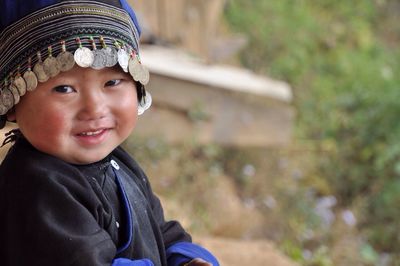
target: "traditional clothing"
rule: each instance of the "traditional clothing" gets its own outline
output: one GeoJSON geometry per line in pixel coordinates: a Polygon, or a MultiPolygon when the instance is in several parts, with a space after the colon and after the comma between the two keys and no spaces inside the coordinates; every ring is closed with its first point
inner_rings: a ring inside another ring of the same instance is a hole
{"type": "MultiPolygon", "coordinates": [[[[24,137],[13,134],[7,140],[17,140],[0,167],[0,264],[6,266],[50,265],[115,266],[154,266],[180,265],[194,258],[202,258],[215,266],[219,263],[206,249],[191,243],[191,239],[178,222],[165,220],[160,202],[152,192],[146,176],[134,160],[119,147],[101,154],[102,160],[89,165],[74,165],[35,149],[24,137]]],[[[136,84],[139,103],[138,115],[151,106],[151,97],[143,90],[149,79],[149,73],[141,63],[139,55],[139,43],[140,29],[134,12],[125,0],[1,0],[0,33],[0,128],[4,127],[6,116],[18,103],[25,93],[35,90],[40,82],[46,82],[60,73],[70,71],[76,64],[83,68],[99,69],[119,66],[121,71],[128,72],[136,84]]],[[[80,129],[86,137],[102,133],[116,125],[86,126],[80,129]]],[[[117,145],[125,139],[116,134],[119,141],[117,145]]],[[[44,103],[37,102],[38,107],[44,103]]],[[[29,128],[25,130],[42,130],[29,128]]],[[[78,106],[84,105],[83,100],[78,106]]]]}
{"type": "Polygon", "coordinates": [[[217,261],[207,250],[191,242],[191,238],[177,221],[165,221],[162,208],[158,199],[153,193],[146,176],[137,164],[120,146],[103,160],[89,165],[73,165],[37,150],[22,137],[19,137],[0,167],[0,211],[2,215],[0,222],[0,241],[2,245],[0,251],[1,265],[8,266],[41,265],[81,265],[89,266],[112,265],[154,265],[159,266],[178,265],[191,259],[199,257],[218,265],[217,261]]]}

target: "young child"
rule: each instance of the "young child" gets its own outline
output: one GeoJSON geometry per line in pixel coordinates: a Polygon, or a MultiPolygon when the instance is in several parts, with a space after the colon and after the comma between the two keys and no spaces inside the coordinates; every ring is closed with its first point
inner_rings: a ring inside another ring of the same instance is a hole
{"type": "Polygon", "coordinates": [[[19,129],[9,133],[5,142],[15,142],[0,167],[0,242],[0,264],[6,266],[45,265],[80,265],[84,266],[105,265],[125,266],[166,265],[217,266],[218,262],[210,252],[191,242],[191,238],[177,221],[165,221],[162,208],[158,199],[153,193],[147,178],[136,162],[119,146],[133,131],[138,115],[150,106],[151,98],[144,88],[149,78],[147,70],[140,63],[138,45],[140,30],[134,13],[125,0],[1,0],[0,33],[0,104],[1,128],[6,120],[17,122],[19,129]]]}

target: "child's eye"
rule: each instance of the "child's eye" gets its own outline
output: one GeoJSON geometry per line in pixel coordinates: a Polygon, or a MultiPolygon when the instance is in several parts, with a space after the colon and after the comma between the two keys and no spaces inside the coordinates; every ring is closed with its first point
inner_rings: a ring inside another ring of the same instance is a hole
{"type": "Polygon", "coordinates": [[[53,90],[54,91],[60,93],[70,93],[75,92],[75,89],[70,86],[65,85],[61,85],[61,86],[54,87],[53,90]]]}
{"type": "Polygon", "coordinates": [[[106,88],[108,86],[118,86],[116,85],[120,84],[121,80],[119,79],[113,79],[115,80],[110,80],[105,83],[106,88]]]}

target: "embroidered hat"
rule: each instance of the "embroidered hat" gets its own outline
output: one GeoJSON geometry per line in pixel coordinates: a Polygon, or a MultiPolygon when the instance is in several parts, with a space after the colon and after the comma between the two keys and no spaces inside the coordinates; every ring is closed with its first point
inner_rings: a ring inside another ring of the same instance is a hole
{"type": "Polygon", "coordinates": [[[141,63],[139,55],[139,45],[140,29],[135,13],[125,0],[0,0],[0,7],[2,11],[0,18],[0,115],[4,116],[12,107],[16,105],[24,94],[35,89],[39,82],[44,82],[64,71],[68,71],[76,64],[82,67],[89,67],[96,69],[118,65],[125,71],[129,73],[137,83],[141,100],[139,104],[139,114],[151,106],[151,96],[145,93],[144,86],[149,82],[149,72],[141,63]]]}

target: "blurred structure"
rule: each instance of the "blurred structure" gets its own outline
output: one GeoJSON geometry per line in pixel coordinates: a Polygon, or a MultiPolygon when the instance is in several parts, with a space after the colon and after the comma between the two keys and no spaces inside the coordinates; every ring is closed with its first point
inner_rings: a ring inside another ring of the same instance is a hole
{"type": "Polygon", "coordinates": [[[229,66],[217,65],[217,63],[235,55],[246,43],[244,38],[221,33],[220,21],[223,11],[225,0],[134,0],[130,2],[137,12],[143,29],[141,54],[143,63],[148,67],[151,73],[151,81],[147,87],[154,99],[152,108],[140,119],[136,134],[163,138],[170,142],[175,143],[194,138],[201,143],[213,142],[226,145],[271,147],[286,145],[290,142],[294,113],[291,105],[292,97],[291,88],[285,83],[258,76],[246,70],[229,66]]]}
{"type": "Polygon", "coordinates": [[[213,142],[226,145],[241,146],[281,146],[289,143],[293,117],[293,111],[291,105],[292,96],[290,87],[285,83],[258,76],[246,70],[233,67],[204,64],[196,58],[191,57],[179,50],[151,46],[141,49],[144,64],[149,68],[152,75],[150,83],[147,87],[154,97],[153,106],[140,118],[136,133],[148,136],[161,137],[172,143],[176,143],[186,139],[194,139],[201,143],[208,143],[213,142]]]}
{"type": "MultiPolygon", "coordinates": [[[[209,60],[217,59],[217,56],[214,50],[221,39],[217,38],[220,15],[222,12],[225,0],[135,0],[131,0],[132,7],[139,11],[139,17],[143,30],[142,42],[154,42],[171,43],[209,60]]],[[[238,44],[234,45],[237,49],[244,44],[244,40],[238,40],[238,44]]]]}
{"type": "MultiPolygon", "coordinates": [[[[153,106],[139,120],[139,124],[136,130],[136,135],[159,137],[171,143],[178,143],[188,139],[195,139],[201,143],[213,142],[225,145],[242,146],[277,147],[286,145],[290,142],[294,112],[291,105],[292,97],[291,89],[286,83],[255,75],[247,70],[229,66],[217,65],[216,62],[232,56],[246,43],[242,37],[220,36],[219,25],[222,14],[225,0],[129,0],[137,12],[143,29],[141,54],[143,63],[148,67],[151,73],[151,81],[147,87],[153,97],[153,106]]],[[[0,132],[1,136],[8,128],[0,132]]],[[[2,153],[6,152],[7,148],[3,148],[2,153]]]]}

